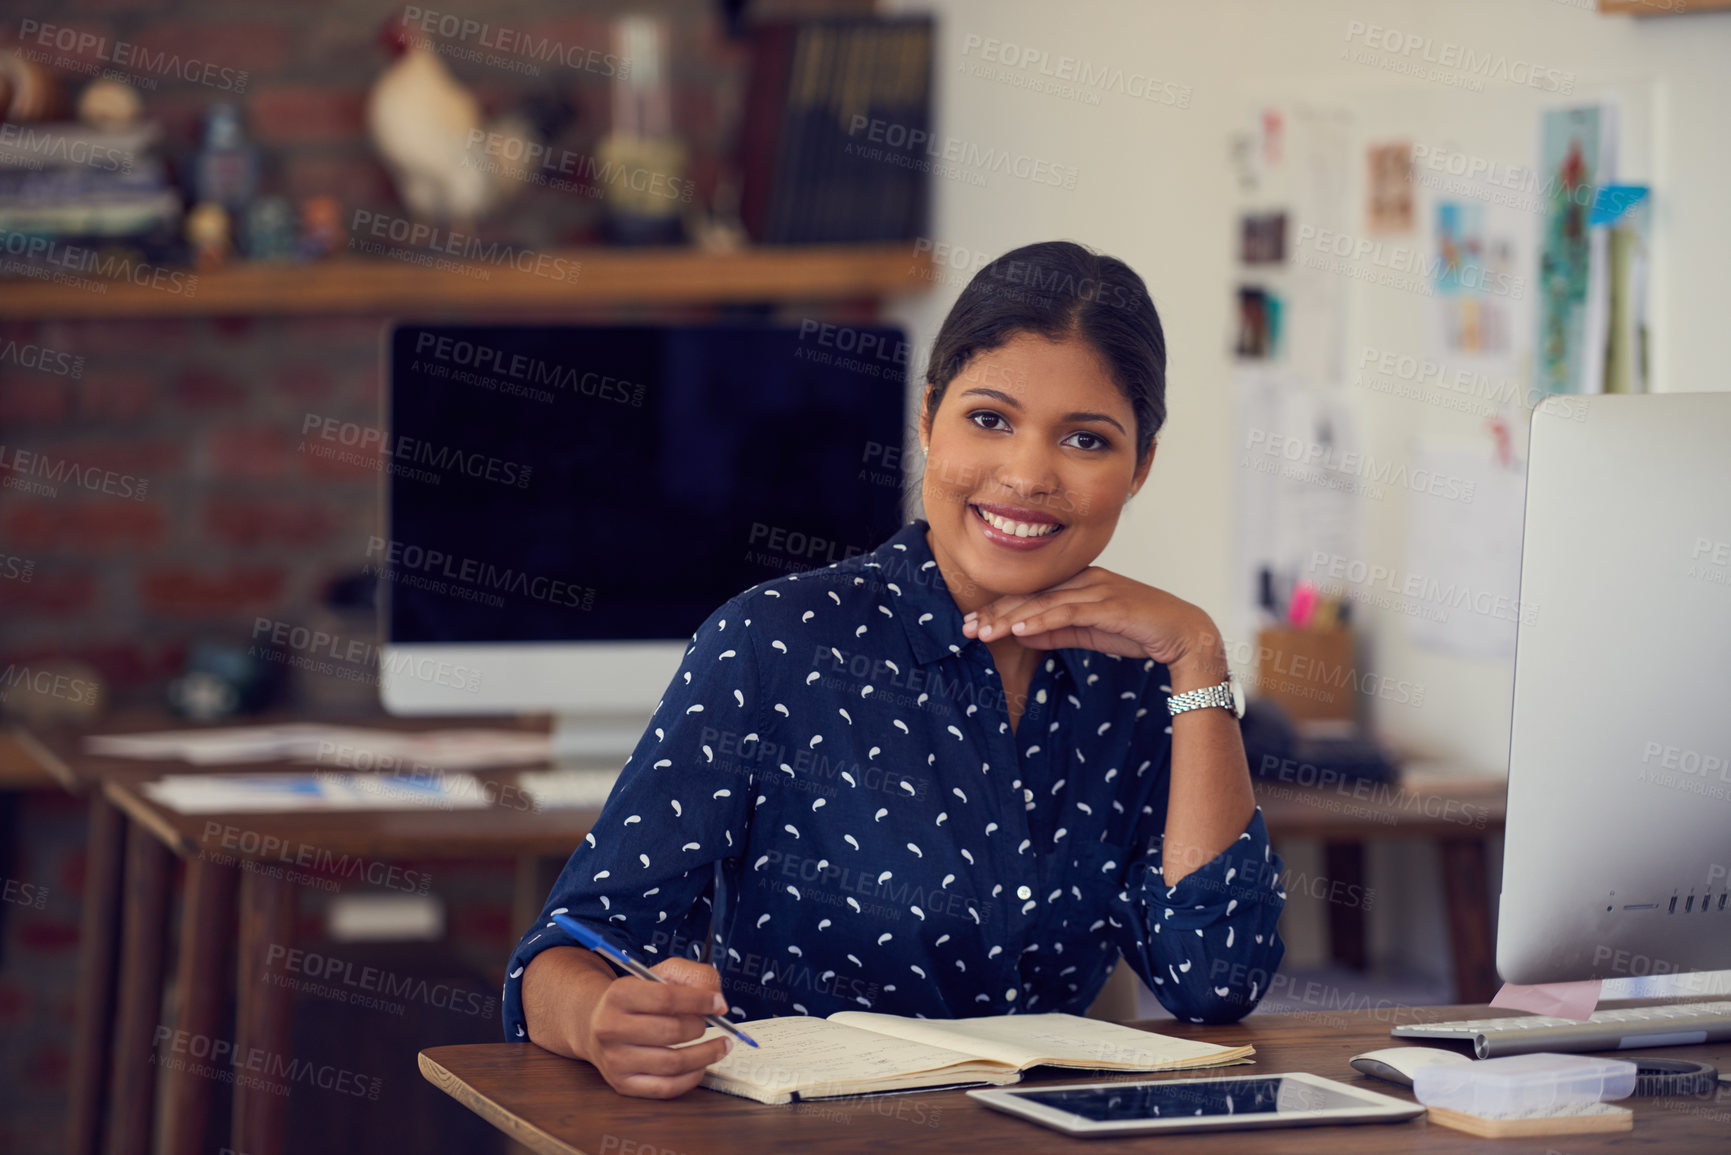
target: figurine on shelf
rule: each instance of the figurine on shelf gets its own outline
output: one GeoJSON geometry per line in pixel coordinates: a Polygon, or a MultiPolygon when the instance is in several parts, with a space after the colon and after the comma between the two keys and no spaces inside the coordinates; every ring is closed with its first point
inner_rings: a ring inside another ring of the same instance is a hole
{"type": "Polygon", "coordinates": [[[244,223],[245,254],[251,259],[266,261],[286,261],[295,258],[297,246],[292,210],[283,197],[269,196],[256,201],[247,208],[244,223]]]}
{"type": "Polygon", "coordinates": [[[233,104],[217,103],[207,113],[205,138],[196,160],[195,192],[197,201],[219,205],[233,212],[243,210],[256,194],[259,176],[259,158],[257,150],[246,138],[240,120],[239,110],[233,104]]]}
{"type": "Polygon", "coordinates": [[[227,261],[231,248],[230,220],[228,212],[219,204],[205,202],[197,205],[188,212],[185,229],[186,238],[191,248],[194,266],[201,271],[209,271],[218,268],[227,261]]]}
{"type": "Polygon", "coordinates": [[[303,201],[300,208],[300,257],[305,260],[317,260],[330,256],[342,246],[344,240],[341,217],[341,207],[336,199],[327,195],[316,195],[303,201]]]}
{"type": "Polygon", "coordinates": [[[633,14],[616,18],[613,25],[614,54],[633,63],[629,72],[618,72],[613,76],[611,127],[595,148],[595,158],[607,172],[638,172],[656,174],[653,182],[609,181],[604,186],[606,212],[604,226],[609,240],[617,244],[679,244],[686,240],[682,208],[690,203],[694,186],[686,177],[689,158],[688,146],[673,133],[669,24],[662,18],[633,14]]]}
{"type": "Polygon", "coordinates": [[[87,85],[78,98],[77,111],[80,120],[98,129],[106,131],[118,131],[137,123],[142,116],[143,106],[137,90],[125,82],[117,79],[100,78],[87,85]]]}

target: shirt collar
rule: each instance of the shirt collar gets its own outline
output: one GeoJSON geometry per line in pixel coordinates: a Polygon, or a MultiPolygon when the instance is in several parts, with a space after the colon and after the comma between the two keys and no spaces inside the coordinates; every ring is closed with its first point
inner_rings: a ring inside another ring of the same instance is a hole
{"type": "MultiPolygon", "coordinates": [[[[867,564],[875,563],[883,582],[894,586],[892,606],[906,634],[915,660],[923,667],[974,645],[985,647],[984,643],[963,633],[963,614],[947,587],[925,537],[930,523],[918,518],[895,533],[867,557],[867,564]]],[[[1048,652],[1073,676],[1080,667],[1079,657],[1063,649],[1048,652]]]]}
{"type": "Polygon", "coordinates": [[[906,634],[914,659],[921,665],[929,665],[978,641],[963,634],[963,617],[942,576],[925,538],[929,523],[919,518],[897,531],[866,558],[866,567],[873,568],[892,595],[891,605],[906,634]]]}

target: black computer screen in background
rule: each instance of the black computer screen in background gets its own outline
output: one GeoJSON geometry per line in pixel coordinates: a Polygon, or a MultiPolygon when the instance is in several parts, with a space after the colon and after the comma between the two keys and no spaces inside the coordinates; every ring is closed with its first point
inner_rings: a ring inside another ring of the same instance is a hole
{"type": "Polygon", "coordinates": [[[373,568],[383,569],[390,641],[397,643],[674,639],[688,637],[724,600],[762,580],[823,565],[873,548],[903,523],[901,474],[908,351],[899,329],[820,326],[809,322],[795,326],[636,327],[397,325],[390,334],[386,443],[387,528],[369,551],[373,568]]]}

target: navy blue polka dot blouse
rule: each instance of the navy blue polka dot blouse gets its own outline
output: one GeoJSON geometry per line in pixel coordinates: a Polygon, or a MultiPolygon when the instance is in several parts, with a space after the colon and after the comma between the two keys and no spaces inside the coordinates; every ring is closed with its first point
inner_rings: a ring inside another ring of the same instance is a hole
{"type": "Polygon", "coordinates": [[[1254,1007],[1284,953],[1275,926],[1285,897],[1259,809],[1232,846],[1170,888],[1162,883],[1161,858],[1171,743],[1164,665],[1079,649],[1052,650],[1035,669],[1024,711],[1013,730],[987,645],[969,637],[916,520],[873,551],[824,568],[764,582],[729,600],[701,625],[593,828],[567,862],[540,917],[509,959],[502,1006],[507,1039],[526,1038],[520,975],[539,950],[575,942],[549,919],[564,911],[650,964],[674,956],[705,957],[719,969],[732,1016],[742,1019],[859,1009],[930,1018],[1050,1011],[1085,1012],[1121,954],[1174,1015],[1197,1022],[1234,1021],[1254,1007]]]}

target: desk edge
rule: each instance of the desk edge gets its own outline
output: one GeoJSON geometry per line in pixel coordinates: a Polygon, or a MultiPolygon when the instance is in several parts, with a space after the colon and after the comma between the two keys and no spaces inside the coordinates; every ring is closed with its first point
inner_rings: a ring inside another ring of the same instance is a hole
{"type": "Polygon", "coordinates": [[[25,726],[13,726],[10,731],[12,738],[30,755],[55,783],[70,793],[77,794],[79,789],[76,777],[66,763],[25,726]]]}
{"type": "Polygon", "coordinates": [[[417,1064],[424,1078],[435,1087],[484,1120],[508,1138],[520,1143],[543,1155],[587,1155],[579,1149],[551,1135],[504,1108],[478,1091],[444,1067],[423,1050],[417,1054],[417,1064]]]}
{"type": "Polygon", "coordinates": [[[138,823],[181,858],[196,858],[201,848],[166,822],[154,807],[126,784],[105,779],[100,785],[104,795],[131,820],[138,823]]]}

